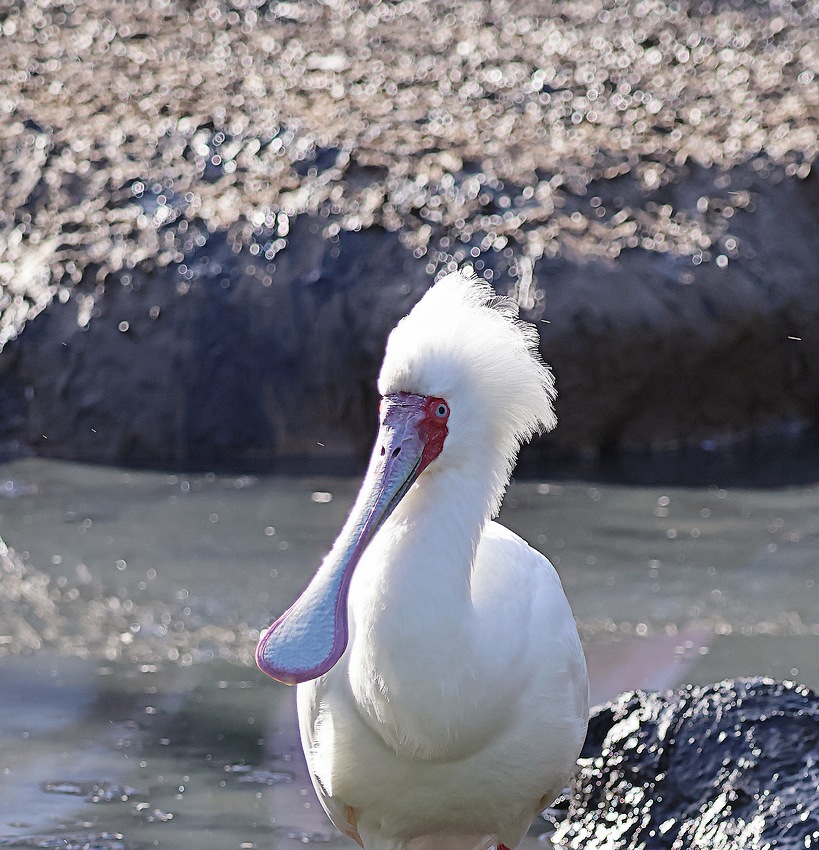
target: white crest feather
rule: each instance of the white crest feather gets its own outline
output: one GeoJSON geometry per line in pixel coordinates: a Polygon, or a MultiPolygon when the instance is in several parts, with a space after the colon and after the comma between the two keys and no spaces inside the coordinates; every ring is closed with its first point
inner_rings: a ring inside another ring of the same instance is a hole
{"type": "Polygon", "coordinates": [[[390,335],[378,384],[381,395],[403,391],[445,398],[451,409],[449,433],[443,452],[434,466],[441,470],[464,461],[468,456],[486,458],[493,480],[491,511],[496,512],[521,444],[539,431],[554,429],[556,422],[553,405],[556,393],[552,373],[540,358],[538,333],[532,325],[519,320],[517,305],[509,299],[497,297],[488,284],[458,271],[444,277],[430,289],[390,335]]]}

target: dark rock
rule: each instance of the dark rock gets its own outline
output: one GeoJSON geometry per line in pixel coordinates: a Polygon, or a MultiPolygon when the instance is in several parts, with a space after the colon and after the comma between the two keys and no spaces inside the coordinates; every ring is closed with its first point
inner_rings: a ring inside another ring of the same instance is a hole
{"type": "Polygon", "coordinates": [[[594,713],[580,761],[580,773],[573,782],[568,815],[554,837],[555,846],[588,850],[748,850],[765,847],[798,850],[819,846],[819,699],[806,687],[759,678],[728,681],[716,685],[688,687],[667,693],[628,692],[594,713]]]}
{"type": "Polygon", "coordinates": [[[235,254],[224,233],[214,234],[182,264],[142,267],[112,280],[93,298],[93,314],[81,325],[75,300],[52,302],[5,351],[1,367],[8,407],[18,412],[6,421],[15,436],[40,454],[110,463],[178,467],[303,465],[313,458],[323,466],[355,464],[370,442],[377,420],[377,395],[374,383],[388,332],[426,288],[429,279],[393,235],[375,230],[340,234],[336,243],[322,237],[320,221],[306,216],[294,221],[288,237],[296,247],[279,253],[275,275],[268,276],[267,261],[245,250],[235,254]]]}
{"type": "MultiPolygon", "coordinates": [[[[792,240],[793,233],[819,232],[819,178],[769,189],[740,168],[729,176],[729,192],[750,189],[756,200],[755,211],[735,211],[731,228],[746,248],[722,270],[712,263],[695,267],[680,257],[653,255],[639,248],[622,252],[617,261],[541,260],[534,269],[534,285],[545,294],[543,348],[558,377],[558,428],[553,439],[559,446],[596,450],[606,457],[624,448],[676,448],[785,421],[817,422],[819,410],[819,311],[816,240],[792,240]]],[[[677,208],[691,204],[683,195],[696,195],[714,176],[692,168],[678,185],[665,187],[664,197],[677,208]]]]}
{"type": "MultiPolygon", "coordinates": [[[[221,231],[207,235],[177,263],[146,262],[127,272],[110,273],[101,287],[50,303],[0,355],[0,438],[46,455],[107,463],[192,468],[235,467],[288,470],[323,469],[356,470],[373,437],[377,402],[375,382],[387,333],[428,287],[431,277],[395,234],[376,228],[327,236],[325,219],[307,215],[294,218],[273,263],[221,231]]],[[[663,259],[641,249],[626,251],[618,260],[542,259],[532,269],[532,288],[545,295],[545,303],[527,304],[518,284],[495,285],[524,301],[524,315],[538,322],[545,356],[557,373],[559,429],[523,454],[520,472],[554,470],[554,457],[580,452],[609,460],[625,449],[675,449],[755,432],[790,421],[819,422],[819,300],[815,299],[816,245],[805,240],[787,261],[775,253],[795,225],[804,234],[813,226],[807,198],[795,198],[819,185],[813,178],[769,192],[758,186],[757,213],[737,212],[737,228],[745,228],[759,253],[751,261],[736,260],[723,270],[707,264],[695,276],[681,260],[663,259]],[[799,225],[785,213],[800,208],[805,220],[799,225]],[[756,233],[753,215],[764,215],[764,231],[756,233]]],[[[691,468],[711,468],[709,456],[692,461],[690,453],[672,477],[689,476],[691,468]]],[[[277,233],[260,231],[251,245],[272,243],[277,233]]]]}

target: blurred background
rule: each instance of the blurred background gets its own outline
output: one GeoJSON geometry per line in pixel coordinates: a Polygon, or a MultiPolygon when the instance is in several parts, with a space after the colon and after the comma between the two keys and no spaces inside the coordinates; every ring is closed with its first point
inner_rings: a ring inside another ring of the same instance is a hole
{"type": "Polygon", "coordinates": [[[776,438],[775,455],[816,425],[819,407],[818,184],[814,169],[819,109],[816,10],[811,3],[505,2],[97,3],[6,4],[3,23],[2,232],[0,323],[3,443],[13,452],[168,469],[357,470],[374,431],[374,382],[387,333],[437,275],[465,265],[517,300],[527,318],[538,323],[546,356],[558,375],[560,427],[524,465],[540,474],[551,457],[614,458],[624,450],[713,449],[776,438]]]}
{"type": "Polygon", "coordinates": [[[535,323],[558,384],[558,429],[525,449],[501,519],[549,556],[561,574],[590,659],[594,703],[624,691],[763,674],[819,687],[819,185],[814,166],[819,122],[819,11],[809,2],[603,0],[432,2],[193,0],[0,0],[0,536],[0,846],[217,848],[348,846],[318,813],[299,761],[291,691],[264,679],[251,662],[258,633],[302,588],[343,522],[375,432],[378,372],[386,335],[437,277],[468,265],[535,323]]]}

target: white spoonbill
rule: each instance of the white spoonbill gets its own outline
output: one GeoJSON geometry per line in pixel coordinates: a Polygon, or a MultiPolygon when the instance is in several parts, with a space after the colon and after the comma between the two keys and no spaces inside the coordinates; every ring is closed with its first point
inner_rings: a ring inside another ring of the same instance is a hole
{"type": "Polygon", "coordinates": [[[367,850],[480,850],[517,847],[536,815],[565,787],[586,734],[589,680],[574,620],[557,574],[546,558],[491,518],[498,512],[520,445],[538,430],[555,427],[553,376],[539,358],[535,328],[518,320],[514,304],[496,297],[489,286],[456,271],[435,284],[390,335],[378,383],[381,396],[380,429],[364,483],[339,537],[301,597],[261,636],[256,654],[261,669],[277,680],[296,685],[302,745],[318,798],[336,826],[367,850]]]}

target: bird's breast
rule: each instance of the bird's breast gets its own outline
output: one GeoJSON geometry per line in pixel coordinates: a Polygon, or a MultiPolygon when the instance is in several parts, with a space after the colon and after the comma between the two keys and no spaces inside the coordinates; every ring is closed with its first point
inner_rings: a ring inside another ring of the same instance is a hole
{"type": "Polygon", "coordinates": [[[429,760],[448,757],[473,745],[475,739],[487,734],[496,717],[487,718],[481,708],[477,626],[468,583],[469,565],[448,563],[446,549],[420,553],[417,548],[391,546],[381,550],[377,547],[362,560],[350,590],[351,637],[346,662],[352,696],[368,727],[398,754],[429,760]]]}

